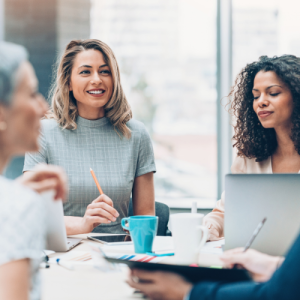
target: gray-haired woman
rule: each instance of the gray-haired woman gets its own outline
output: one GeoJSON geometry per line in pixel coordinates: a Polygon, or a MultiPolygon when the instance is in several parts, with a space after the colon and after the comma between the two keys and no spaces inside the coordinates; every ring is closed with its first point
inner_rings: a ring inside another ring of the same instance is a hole
{"type": "MultiPolygon", "coordinates": [[[[66,176],[61,168],[53,166],[36,166],[36,172],[22,176],[15,181],[8,180],[0,176],[0,299],[40,299],[38,269],[45,236],[43,215],[44,217],[43,203],[37,193],[52,189],[56,190],[56,198],[64,198],[66,194],[66,176]]],[[[13,155],[22,155],[27,151],[35,151],[39,148],[38,141],[40,126],[40,118],[46,113],[47,105],[44,99],[37,91],[38,83],[33,68],[27,60],[27,53],[23,47],[10,43],[0,42],[0,175],[13,155]]]]}

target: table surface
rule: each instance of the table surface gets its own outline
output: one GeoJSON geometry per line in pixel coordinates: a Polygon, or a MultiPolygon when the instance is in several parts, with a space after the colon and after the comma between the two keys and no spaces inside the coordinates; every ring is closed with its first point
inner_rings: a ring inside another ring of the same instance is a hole
{"type": "MultiPolygon", "coordinates": [[[[42,300],[81,300],[85,299],[90,300],[96,299],[115,300],[144,299],[140,294],[136,294],[132,288],[128,286],[126,282],[128,271],[126,270],[118,272],[103,272],[95,268],[91,265],[76,265],[75,270],[69,270],[52,263],[49,269],[41,269],[42,279],[42,300]]],[[[199,264],[208,266],[220,264],[219,255],[202,253],[199,257],[199,264]]],[[[90,247],[87,243],[94,243],[99,246],[99,243],[88,240],[86,235],[77,235],[76,237],[83,239],[80,245],[77,246],[68,252],[83,251],[90,251],[90,247]]],[[[174,261],[174,258],[168,257],[164,261],[169,262],[174,261]]],[[[59,253],[55,253],[49,256],[52,257],[59,256],[59,253]]],[[[99,236],[105,234],[88,234],[90,235],[99,236]]]]}

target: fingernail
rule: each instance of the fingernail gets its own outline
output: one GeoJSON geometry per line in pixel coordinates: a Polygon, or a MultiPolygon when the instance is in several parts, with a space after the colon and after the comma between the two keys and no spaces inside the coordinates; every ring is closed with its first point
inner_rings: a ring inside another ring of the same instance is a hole
{"type": "Polygon", "coordinates": [[[113,221],[116,221],[116,218],[113,217],[113,221]]]}
{"type": "Polygon", "coordinates": [[[109,221],[108,219],[108,223],[111,223],[110,219],[109,221]]]}

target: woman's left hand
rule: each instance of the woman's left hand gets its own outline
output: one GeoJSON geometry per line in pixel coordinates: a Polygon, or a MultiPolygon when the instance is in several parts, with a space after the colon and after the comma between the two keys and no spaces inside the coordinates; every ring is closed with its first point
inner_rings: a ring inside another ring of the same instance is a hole
{"type": "Polygon", "coordinates": [[[66,198],[68,190],[68,183],[67,176],[65,172],[61,167],[52,165],[39,164],[31,171],[26,172],[15,180],[29,188],[30,188],[38,193],[42,193],[49,190],[55,190],[55,198],[56,200],[60,199],[64,200],[66,198]]]}
{"type": "Polygon", "coordinates": [[[220,258],[224,263],[226,267],[231,268],[236,264],[241,266],[250,272],[254,280],[260,282],[264,282],[270,279],[275,271],[280,266],[284,259],[283,257],[273,256],[268,255],[257,251],[253,249],[248,249],[245,253],[243,248],[237,248],[230,250],[226,251],[220,258]]]}
{"type": "Polygon", "coordinates": [[[152,300],[183,300],[184,298],[192,288],[192,284],[188,282],[182,277],[176,274],[167,272],[156,271],[152,272],[143,270],[134,269],[130,273],[127,283],[132,287],[139,290],[152,300]]]}

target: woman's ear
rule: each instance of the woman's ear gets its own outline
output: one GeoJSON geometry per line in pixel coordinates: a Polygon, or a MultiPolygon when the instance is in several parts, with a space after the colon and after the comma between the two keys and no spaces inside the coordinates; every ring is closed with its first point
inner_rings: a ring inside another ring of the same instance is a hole
{"type": "Polygon", "coordinates": [[[69,84],[69,91],[72,91],[73,90],[71,82],[69,84]]]}

